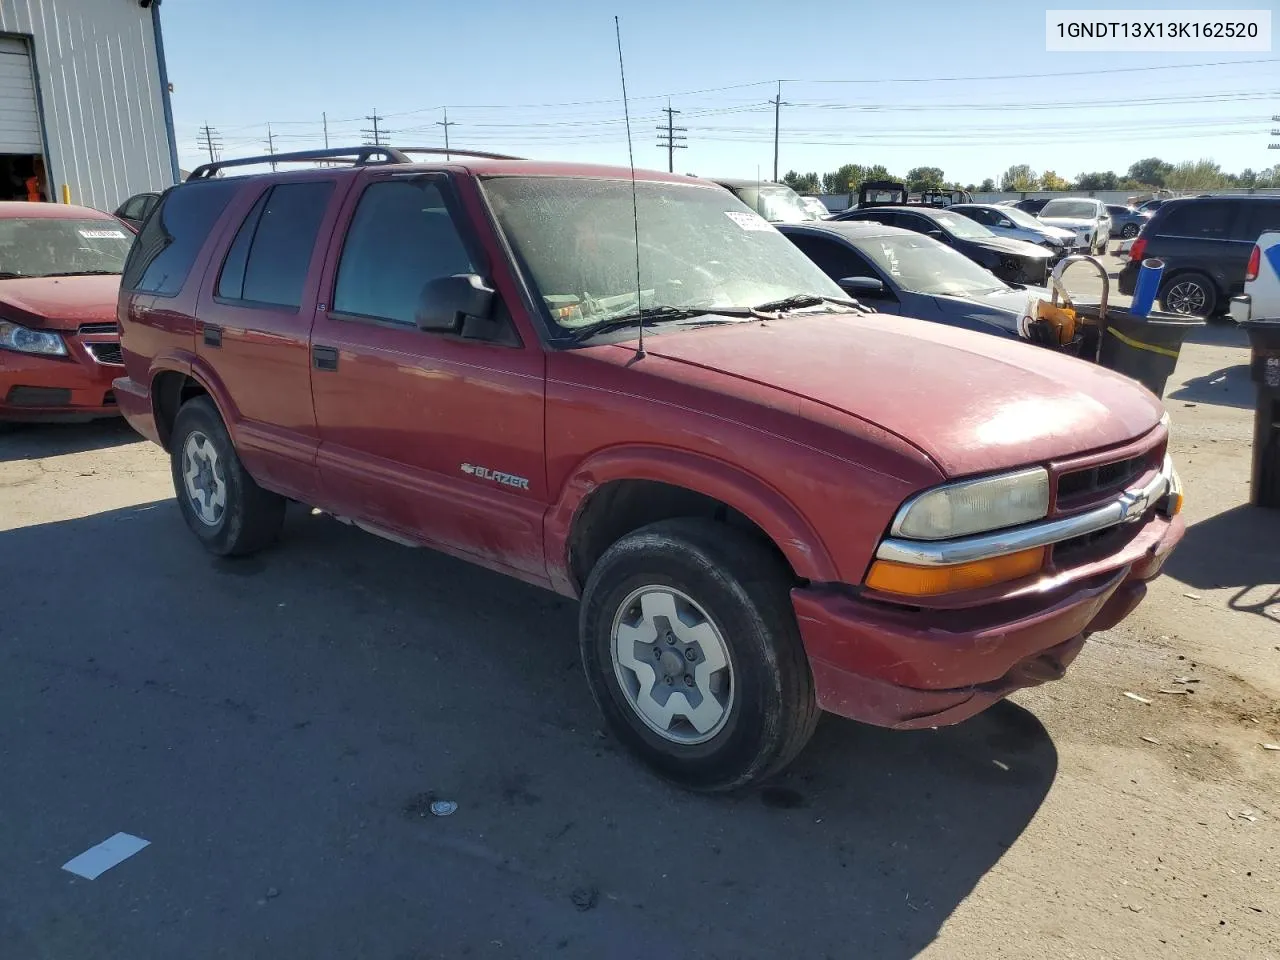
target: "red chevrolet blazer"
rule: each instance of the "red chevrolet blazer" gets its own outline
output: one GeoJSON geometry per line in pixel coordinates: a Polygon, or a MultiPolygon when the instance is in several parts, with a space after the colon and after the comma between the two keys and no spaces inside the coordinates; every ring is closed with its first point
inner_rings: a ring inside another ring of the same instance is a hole
{"type": "Polygon", "coordinates": [[[165,194],[127,262],[119,304],[126,373],[114,387],[128,421],[170,452],[177,501],[191,531],[217,555],[249,554],[274,542],[291,498],[397,542],[437,549],[581,600],[580,647],[590,689],[617,736],[663,775],[696,789],[727,790],[773,774],[799,753],[823,709],[877,725],[907,728],[960,722],[1018,688],[1061,677],[1089,633],[1113,626],[1134,608],[1183,532],[1180,483],[1167,455],[1167,420],[1158,399],[1124,376],[1031,346],[867,310],[851,300],[784,237],[724,189],[683,176],[458,154],[422,164],[388,147],[274,157],[314,167],[236,177],[237,162],[208,166],[165,194]]]}

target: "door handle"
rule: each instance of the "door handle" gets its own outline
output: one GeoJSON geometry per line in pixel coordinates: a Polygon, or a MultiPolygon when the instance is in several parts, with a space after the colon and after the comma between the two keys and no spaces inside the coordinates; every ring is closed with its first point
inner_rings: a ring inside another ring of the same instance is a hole
{"type": "Polygon", "coordinates": [[[213,347],[221,347],[222,343],[222,328],[216,325],[206,324],[203,327],[203,343],[208,346],[213,347]]]}
{"type": "Polygon", "coordinates": [[[333,371],[338,370],[338,350],[332,347],[313,345],[312,352],[313,365],[316,370],[333,371]]]}

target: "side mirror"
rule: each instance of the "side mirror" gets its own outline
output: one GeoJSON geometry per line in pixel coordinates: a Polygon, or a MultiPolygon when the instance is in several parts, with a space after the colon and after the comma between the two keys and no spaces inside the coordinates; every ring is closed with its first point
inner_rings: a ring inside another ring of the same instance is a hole
{"type": "Polygon", "coordinates": [[[1006,219],[1002,219],[998,222],[997,226],[1004,228],[1011,228],[1014,226],[1012,222],[1006,219]]]}
{"type": "Polygon", "coordinates": [[[926,230],[926,235],[938,240],[944,240],[944,236],[943,231],[937,228],[926,230]]]}
{"type": "Polygon", "coordinates": [[[885,292],[885,286],[879,278],[869,277],[846,277],[838,280],[838,285],[844,290],[852,294],[872,297],[883,296],[885,292]]]}
{"type": "Polygon", "coordinates": [[[481,277],[475,274],[459,274],[433,279],[424,285],[419,296],[415,317],[416,325],[423,331],[458,333],[467,317],[489,318],[495,292],[486,286],[481,277]]]}

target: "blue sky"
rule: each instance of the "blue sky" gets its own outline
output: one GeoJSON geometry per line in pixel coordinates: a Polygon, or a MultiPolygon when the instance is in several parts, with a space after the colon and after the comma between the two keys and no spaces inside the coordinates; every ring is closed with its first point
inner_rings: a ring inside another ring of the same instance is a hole
{"type": "MultiPolygon", "coordinates": [[[[204,122],[218,128],[226,156],[264,152],[269,121],[280,151],[323,145],[322,113],[328,113],[331,144],[354,144],[376,108],[396,144],[428,147],[442,142],[442,107],[448,106],[452,144],[549,159],[627,163],[612,15],[621,16],[637,166],[666,168],[656,129],[669,94],[689,137],[675,169],[704,175],[768,177],[772,174],[774,81],[783,78],[780,170],[829,171],[843,163],[884,164],[898,174],[915,165],[941,166],[949,179],[976,183],[1020,162],[1070,178],[1090,170],[1125,170],[1132,161],[1154,155],[1172,162],[1209,157],[1231,172],[1280,162],[1280,151],[1267,150],[1272,114],[1280,113],[1280,61],[1243,63],[1280,56],[1274,53],[1085,54],[1044,52],[1045,6],[1023,2],[878,4],[791,2],[618,2],[611,7],[573,0],[456,4],[403,0],[219,0],[166,0],[162,12],[179,147],[184,168],[199,162],[198,129],[204,122]],[[1225,66],[1100,73],[1109,70],[1222,62],[1225,66]],[[911,81],[1012,75],[1019,79],[911,81]]],[[[1128,1],[1125,9],[1173,6],[1128,1]]]]}

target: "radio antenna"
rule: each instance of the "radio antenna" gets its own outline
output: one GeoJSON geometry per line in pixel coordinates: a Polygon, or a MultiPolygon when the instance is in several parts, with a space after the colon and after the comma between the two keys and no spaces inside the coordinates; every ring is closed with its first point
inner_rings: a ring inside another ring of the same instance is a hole
{"type": "Polygon", "coordinates": [[[635,256],[637,300],[636,310],[639,317],[639,338],[636,359],[646,357],[644,346],[644,317],[640,315],[642,295],[638,220],[638,208],[635,169],[623,59],[619,18],[615,15],[615,33],[617,44],[628,148],[633,206],[633,219],[636,249],[635,256]]]}

